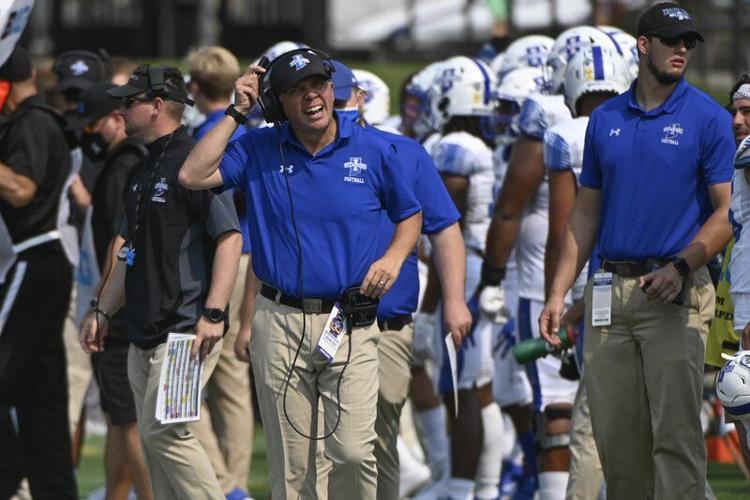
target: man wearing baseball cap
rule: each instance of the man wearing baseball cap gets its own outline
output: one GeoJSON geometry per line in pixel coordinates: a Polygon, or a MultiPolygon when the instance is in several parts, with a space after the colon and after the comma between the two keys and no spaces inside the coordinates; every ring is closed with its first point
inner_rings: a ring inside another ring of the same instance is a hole
{"type": "Polygon", "coordinates": [[[227,320],[227,305],[235,279],[242,241],[239,226],[231,197],[206,191],[199,193],[187,191],[177,180],[179,170],[194,143],[181,122],[185,103],[189,102],[182,74],[177,68],[145,65],[137,68],[125,85],[107,90],[107,95],[121,99],[126,135],[143,139],[148,152],[131,170],[126,183],[124,214],[109,254],[111,269],[105,270],[98,298],[82,322],[80,342],[86,352],[102,353],[113,347],[106,344],[116,314],[124,304],[129,345],[127,374],[133,394],[141,442],[149,470],[154,498],[182,498],[225,499],[205,451],[185,422],[161,423],[156,417],[159,377],[165,359],[168,334],[172,332],[195,332],[192,354],[203,359],[201,385],[205,383],[218,362],[227,320]]]}
{"type": "Polygon", "coordinates": [[[539,322],[542,336],[554,346],[560,342],[552,337],[559,329],[564,297],[594,247],[603,264],[587,286],[585,296],[587,314],[584,346],[585,378],[594,435],[610,498],[699,499],[705,496],[706,453],[700,419],[703,384],[704,348],[709,324],[714,315],[714,290],[706,265],[724,246],[731,236],[728,213],[735,146],[730,115],[708,96],[690,85],[683,77],[693,50],[703,38],[688,12],[674,3],[659,3],[644,11],[638,24],[639,76],[628,91],[600,105],[591,116],[586,135],[582,172],[576,205],[567,226],[558,266],[539,322]]]}
{"type": "Polygon", "coordinates": [[[395,148],[370,128],[359,127],[334,111],[333,69],[329,57],[311,49],[298,49],[279,56],[267,69],[254,65],[236,82],[236,103],[228,107],[226,115],[193,150],[180,171],[180,181],[190,189],[236,188],[245,193],[255,273],[263,283],[255,305],[250,353],[266,437],[273,498],[312,498],[327,480],[329,498],[375,499],[378,473],[374,455],[376,407],[378,392],[378,340],[380,333],[376,321],[377,299],[391,288],[416,241],[421,227],[420,205],[400,174],[401,166],[395,148]],[[229,139],[258,99],[265,110],[265,119],[277,126],[253,130],[233,142],[229,139]],[[379,219],[386,214],[396,226],[394,236],[384,253],[379,252],[379,219]],[[325,437],[325,454],[334,466],[327,476],[316,471],[317,440],[325,437]],[[329,326],[344,319],[347,325],[343,332],[329,326]],[[324,415],[319,426],[319,404],[324,415]],[[355,304],[361,314],[350,313],[355,304]]]}

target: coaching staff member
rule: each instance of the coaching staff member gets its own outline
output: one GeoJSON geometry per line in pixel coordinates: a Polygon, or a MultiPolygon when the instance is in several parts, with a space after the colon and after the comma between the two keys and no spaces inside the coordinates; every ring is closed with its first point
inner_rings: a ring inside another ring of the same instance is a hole
{"type": "Polygon", "coordinates": [[[540,322],[541,334],[555,345],[550,335],[558,330],[564,296],[596,244],[604,272],[613,273],[611,288],[594,286],[598,273],[586,289],[585,380],[590,405],[593,430],[606,481],[608,497],[614,500],[625,498],[698,499],[705,495],[706,457],[700,418],[705,340],[714,309],[714,290],[705,264],[725,245],[731,236],[728,219],[734,147],[731,119],[724,109],[684,80],[684,72],[697,41],[703,41],[687,11],[672,3],[658,3],[643,13],[638,24],[639,77],[627,92],[604,103],[592,114],[587,130],[579,195],[566,232],[558,266],[540,322]],[[591,310],[602,321],[594,328],[591,310]]]}
{"type": "MultiPolygon", "coordinates": [[[[351,286],[360,285],[363,293],[377,297],[389,290],[417,240],[421,224],[420,206],[400,176],[396,150],[376,132],[334,114],[331,60],[308,48],[280,55],[270,68],[268,91],[279,98],[284,120],[275,127],[254,130],[226,146],[238,123],[228,115],[195,147],[180,173],[180,181],[189,188],[237,187],[246,193],[255,274],[264,283],[256,304],[250,350],[269,452],[269,473],[274,498],[296,498],[310,494],[310,481],[315,481],[315,444],[300,433],[315,437],[334,432],[325,442],[325,454],[334,464],[329,476],[329,496],[337,498],[376,498],[377,470],[374,454],[376,406],[378,391],[378,327],[375,323],[343,336],[340,347],[331,364],[315,349],[332,305],[351,286]],[[382,257],[377,252],[382,211],[386,211],[397,227],[391,244],[382,257]],[[325,409],[322,430],[316,424],[319,396],[325,409]],[[295,375],[285,384],[289,370],[295,375]],[[321,308],[309,309],[309,302],[321,308]]],[[[258,99],[260,66],[252,66],[236,83],[236,105],[230,112],[242,119],[258,99]]]]}
{"type": "Polygon", "coordinates": [[[97,306],[84,318],[81,335],[85,350],[100,353],[112,317],[124,303],[130,347],[128,357],[128,376],[135,400],[140,437],[151,477],[154,498],[182,498],[223,499],[224,495],[202,446],[184,423],[163,425],[155,417],[158,385],[168,332],[195,332],[194,355],[199,351],[204,360],[203,384],[212,373],[220,354],[225,327],[226,309],[234,282],[241,248],[241,236],[234,206],[229,196],[185,190],[177,181],[178,171],[194,143],[180,122],[188,98],[182,76],[176,68],[140,66],[126,84],[107,91],[110,96],[122,99],[127,135],[141,138],[147,144],[148,156],[136,165],[128,183],[124,221],[113,244],[111,272],[105,274],[97,306]]]}
{"type": "MultiPolygon", "coordinates": [[[[22,460],[33,498],[77,499],[77,490],[73,469],[68,421],[68,394],[65,355],[62,333],[72,282],[72,268],[60,244],[57,220],[62,191],[70,170],[70,151],[59,117],[37,92],[31,60],[25,49],[18,46],[0,69],[0,80],[11,83],[5,110],[9,112],[0,126],[0,213],[18,257],[0,289],[0,414],[7,415],[12,406],[16,409],[23,456],[15,459],[22,460]]],[[[18,485],[17,478],[3,474],[0,483],[0,498],[14,495],[18,485]]]]}

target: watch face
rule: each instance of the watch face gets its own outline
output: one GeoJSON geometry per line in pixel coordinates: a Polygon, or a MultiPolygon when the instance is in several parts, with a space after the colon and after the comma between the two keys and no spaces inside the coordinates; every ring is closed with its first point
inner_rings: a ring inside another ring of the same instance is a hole
{"type": "Polygon", "coordinates": [[[209,320],[217,323],[223,320],[224,318],[224,312],[219,309],[215,308],[211,308],[206,310],[206,315],[209,320]]]}

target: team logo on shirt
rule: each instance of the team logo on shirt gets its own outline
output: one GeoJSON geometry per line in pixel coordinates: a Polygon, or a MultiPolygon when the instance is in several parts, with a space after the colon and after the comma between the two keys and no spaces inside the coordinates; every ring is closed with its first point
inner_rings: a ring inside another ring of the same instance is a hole
{"type": "Polygon", "coordinates": [[[361,184],[365,183],[365,180],[362,176],[363,172],[367,170],[367,165],[363,163],[361,157],[350,157],[349,162],[344,163],[344,168],[348,169],[348,175],[344,177],[344,181],[354,183],[361,184]]]}
{"type": "Polygon", "coordinates": [[[159,181],[155,183],[154,188],[154,192],[151,200],[155,202],[164,203],[166,202],[165,195],[166,191],[170,188],[166,182],[166,178],[162,177],[159,181]]]}
{"type": "Polygon", "coordinates": [[[289,64],[290,67],[294,67],[297,72],[307,66],[311,61],[300,54],[295,54],[289,64]]]}
{"type": "Polygon", "coordinates": [[[610,137],[615,136],[619,136],[621,129],[619,128],[611,128],[609,135],[610,137]]]}
{"type": "Polygon", "coordinates": [[[667,144],[675,145],[679,145],[679,136],[684,133],[682,128],[681,128],[679,123],[673,123],[668,126],[663,128],[664,136],[661,140],[662,143],[667,144]]]}
{"type": "Polygon", "coordinates": [[[289,175],[293,174],[294,169],[294,165],[292,165],[284,166],[283,164],[279,166],[279,173],[289,175]]]}

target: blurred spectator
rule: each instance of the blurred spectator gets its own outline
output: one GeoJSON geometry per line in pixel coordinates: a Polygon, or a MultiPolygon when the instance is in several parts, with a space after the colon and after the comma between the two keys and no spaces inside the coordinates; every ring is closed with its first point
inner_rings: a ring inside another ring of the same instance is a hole
{"type": "MultiPolygon", "coordinates": [[[[71,289],[72,269],[61,244],[58,226],[58,212],[63,204],[64,190],[70,168],[69,146],[58,114],[44,103],[37,90],[31,59],[23,48],[17,46],[10,58],[0,69],[0,80],[11,82],[11,90],[4,109],[10,113],[0,129],[0,215],[7,228],[0,237],[4,253],[17,254],[0,289],[3,315],[0,321],[0,413],[7,414],[15,406],[21,443],[23,468],[34,498],[77,499],[77,488],[73,472],[67,405],[68,392],[62,331],[71,289]]],[[[0,480],[0,496],[10,496],[15,492],[19,478],[4,476],[0,480]]]]}

